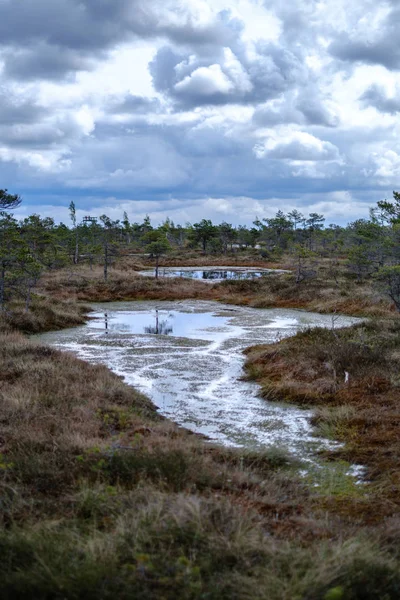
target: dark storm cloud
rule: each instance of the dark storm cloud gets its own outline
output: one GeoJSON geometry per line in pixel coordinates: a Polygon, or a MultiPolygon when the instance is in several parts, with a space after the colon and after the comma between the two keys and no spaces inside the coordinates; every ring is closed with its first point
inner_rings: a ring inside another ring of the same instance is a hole
{"type": "Polygon", "coordinates": [[[175,67],[185,59],[185,55],[178,52],[169,46],[165,46],[159,49],[155,57],[149,64],[149,69],[155,89],[161,92],[169,92],[177,81],[177,75],[176,77],[175,67]]]}
{"type": "Polygon", "coordinates": [[[48,110],[36,103],[34,99],[14,92],[10,89],[2,89],[0,93],[0,144],[9,148],[19,147],[24,148],[45,148],[58,143],[64,139],[72,140],[79,132],[79,127],[75,120],[66,116],[55,117],[48,110]]]}
{"type": "Polygon", "coordinates": [[[134,34],[144,37],[166,34],[180,41],[189,41],[193,43],[215,43],[221,33],[219,24],[209,28],[198,27],[188,18],[180,24],[168,20],[168,15],[159,12],[163,5],[161,0],[81,0],[34,0],[2,0],[0,7],[0,38],[3,44],[17,42],[25,44],[44,40],[48,43],[72,49],[89,50],[107,48],[134,34]]]}
{"type": "MultiPolygon", "coordinates": [[[[128,188],[155,193],[159,190],[176,189],[184,185],[186,190],[190,185],[191,163],[181,155],[175,135],[178,131],[167,131],[161,126],[151,126],[140,122],[135,128],[134,133],[119,125],[104,124],[96,128],[96,135],[82,141],[85,158],[70,175],[68,186],[100,190],[113,190],[120,191],[128,188]],[[123,146],[124,152],[120,153],[123,146]]],[[[74,154],[71,157],[74,162],[74,154]]]]}
{"type": "Polygon", "coordinates": [[[398,91],[395,97],[388,97],[383,90],[376,85],[374,85],[369,88],[366,91],[360,98],[365,106],[371,106],[375,108],[379,111],[383,113],[387,113],[393,115],[400,111],[400,94],[398,91]]]}
{"type": "MultiPolygon", "coordinates": [[[[126,29],[123,24],[123,19],[128,17],[128,11],[132,13],[138,5],[138,1],[115,0],[111,3],[99,1],[95,3],[89,0],[81,2],[74,0],[37,0],[33,2],[29,0],[3,0],[0,5],[0,37],[2,44],[17,44],[27,46],[40,42],[71,49],[79,49],[83,51],[90,49],[100,49],[113,44],[118,38],[123,39],[126,29]]],[[[142,19],[138,14],[137,24],[139,29],[142,23],[142,19]]]]}
{"type": "Polygon", "coordinates": [[[66,143],[72,143],[80,138],[82,134],[82,128],[72,113],[57,114],[37,104],[30,98],[24,99],[3,90],[0,94],[0,146],[7,147],[11,149],[32,150],[38,149],[45,150],[66,143]]]}
{"type": "Polygon", "coordinates": [[[303,86],[308,81],[308,70],[304,64],[301,55],[292,49],[268,42],[260,42],[255,46],[259,56],[253,61],[248,61],[247,66],[251,81],[254,82],[254,90],[253,97],[255,101],[260,102],[286,91],[302,81],[303,86]]]}
{"type": "Polygon", "coordinates": [[[30,78],[57,79],[76,71],[89,69],[95,60],[104,58],[106,52],[117,45],[135,37],[146,38],[165,36],[177,44],[188,44],[195,46],[229,45],[238,33],[239,24],[224,11],[214,22],[205,25],[197,24],[190,12],[161,0],[79,0],[0,0],[0,45],[5,51],[4,56],[6,75],[21,79],[30,78]]]}

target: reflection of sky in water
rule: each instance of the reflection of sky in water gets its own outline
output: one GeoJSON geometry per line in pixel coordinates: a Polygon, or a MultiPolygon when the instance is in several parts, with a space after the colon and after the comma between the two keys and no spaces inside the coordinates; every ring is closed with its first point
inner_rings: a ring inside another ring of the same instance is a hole
{"type": "MultiPolygon", "coordinates": [[[[263,400],[258,397],[259,388],[256,384],[242,380],[245,348],[252,345],[273,342],[285,336],[292,335],[304,327],[317,326],[332,327],[332,316],[286,309],[257,309],[224,305],[214,302],[188,300],[172,302],[126,302],[94,305],[94,317],[86,326],[42,335],[39,339],[66,350],[71,350],[88,361],[104,363],[138,389],[150,397],[159,408],[161,413],[182,425],[205,434],[226,444],[253,448],[275,445],[283,447],[298,455],[309,459],[314,455],[315,449],[326,447],[327,442],[313,437],[309,419],[311,413],[296,407],[263,400]]],[[[348,325],[358,320],[340,316],[334,325],[338,327],[348,325]]]]}
{"type": "MultiPolygon", "coordinates": [[[[235,280],[241,280],[259,278],[270,273],[276,270],[265,269],[237,268],[233,269],[218,267],[214,269],[212,268],[201,268],[199,269],[166,267],[159,270],[159,276],[164,277],[176,277],[208,281],[235,280]]],[[[147,276],[154,276],[155,272],[154,270],[146,270],[140,272],[140,275],[147,276]]]]}
{"type": "Polygon", "coordinates": [[[176,337],[186,337],[192,339],[209,339],[211,331],[214,339],[224,337],[221,328],[226,327],[230,317],[215,316],[211,313],[191,313],[174,310],[167,311],[155,308],[149,311],[108,311],[104,313],[97,312],[92,314],[93,319],[88,324],[88,328],[102,330],[106,332],[121,332],[139,335],[144,334],[172,335],[176,337]]]}
{"type": "Polygon", "coordinates": [[[249,279],[262,277],[263,273],[259,272],[250,272],[228,271],[230,270],[222,271],[221,270],[207,271],[196,270],[190,271],[178,271],[174,271],[166,272],[164,276],[169,277],[183,277],[195,279],[216,280],[223,280],[227,279],[229,280],[233,279],[237,280],[242,279],[249,279]]]}

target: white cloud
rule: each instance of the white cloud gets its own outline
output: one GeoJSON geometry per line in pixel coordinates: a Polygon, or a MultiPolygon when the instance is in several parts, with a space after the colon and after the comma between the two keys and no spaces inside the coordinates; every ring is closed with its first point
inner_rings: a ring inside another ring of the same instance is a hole
{"type": "Polygon", "coordinates": [[[123,206],[132,206],[137,214],[152,212],[158,220],[170,213],[178,221],[202,219],[205,211],[215,219],[252,222],[252,215],[269,216],[272,210],[317,206],[332,217],[366,215],[368,205],[397,189],[400,176],[400,127],[397,108],[400,102],[400,46],[394,33],[400,14],[394,2],[380,4],[373,0],[336,1],[296,0],[286,3],[267,0],[115,0],[111,3],[82,0],[78,20],[73,0],[60,0],[56,10],[50,0],[22,1],[24,15],[11,0],[0,1],[2,44],[4,90],[0,87],[0,174],[2,185],[33,199],[37,187],[57,203],[67,203],[65,191],[100,213],[110,210],[116,219],[123,206]],[[325,200],[312,200],[316,187],[325,200]],[[347,202],[340,196],[348,187],[347,202]]]}
{"type": "Polygon", "coordinates": [[[182,81],[178,82],[175,86],[175,90],[179,93],[200,96],[211,96],[217,94],[228,94],[234,87],[232,83],[222,71],[220,64],[214,64],[208,67],[201,67],[193,71],[191,75],[186,76],[182,81]]]}
{"type": "Polygon", "coordinates": [[[394,177],[399,178],[400,176],[400,154],[392,150],[388,150],[380,155],[376,154],[372,157],[375,163],[377,168],[375,174],[377,177],[382,178],[390,182],[394,177]]]}
{"type": "Polygon", "coordinates": [[[224,48],[224,52],[223,67],[229,78],[232,81],[233,85],[237,91],[246,93],[247,92],[251,92],[253,88],[253,85],[247,73],[238,59],[234,54],[230,48],[224,48]]]}
{"type": "Polygon", "coordinates": [[[323,141],[313,135],[303,131],[295,131],[286,133],[282,131],[280,135],[276,133],[271,134],[265,141],[256,145],[254,151],[258,159],[267,158],[281,159],[292,161],[330,161],[339,159],[339,152],[337,148],[329,142],[323,141]]]}

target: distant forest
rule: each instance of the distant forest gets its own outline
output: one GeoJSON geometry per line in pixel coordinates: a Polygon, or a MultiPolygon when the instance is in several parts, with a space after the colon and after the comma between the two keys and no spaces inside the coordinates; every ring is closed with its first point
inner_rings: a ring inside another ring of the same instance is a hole
{"type": "Polygon", "coordinates": [[[298,285],[315,275],[319,259],[329,258],[334,277],[335,265],[345,265],[349,276],[360,282],[372,277],[380,288],[385,290],[400,310],[400,193],[393,191],[393,199],[381,201],[371,210],[369,219],[359,219],[345,226],[333,225],[325,226],[325,216],[317,213],[304,215],[296,209],[286,214],[279,210],[274,217],[260,220],[256,217],[251,227],[240,225],[236,227],[226,222],[215,224],[206,218],[195,224],[176,224],[168,218],[159,227],[153,227],[149,215],[140,223],[131,221],[126,212],[120,220],[113,220],[106,215],[96,218],[88,216],[78,223],[74,201],[69,204],[70,224],[56,224],[53,219],[34,214],[22,220],[15,219],[11,211],[21,203],[21,197],[0,189],[0,306],[4,308],[15,298],[22,299],[29,305],[32,291],[44,271],[85,263],[89,265],[100,264],[104,265],[104,279],[107,280],[109,268],[119,255],[144,253],[158,261],[161,256],[177,255],[189,249],[211,255],[227,255],[231,253],[250,252],[261,261],[278,262],[284,255],[290,258],[298,285]]]}

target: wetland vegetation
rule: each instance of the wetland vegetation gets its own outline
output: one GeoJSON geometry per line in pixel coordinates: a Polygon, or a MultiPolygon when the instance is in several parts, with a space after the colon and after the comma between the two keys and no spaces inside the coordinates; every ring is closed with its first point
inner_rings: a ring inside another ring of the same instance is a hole
{"type": "Polygon", "coordinates": [[[34,215],[20,224],[4,211],[1,218],[0,414],[1,572],[0,598],[59,599],[97,598],[325,600],[397,599],[400,594],[399,442],[398,425],[400,338],[397,289],[399,213],[396,194],[389,212],[382,202],[370,221],[358,221],[345,228],[324,228],[314,215],[300,225],[284,215],[244,229],[200,223],[187,230],[166,222],[155,230],[150,223],[113,222],[106,217],[91,225],[62,226],[34,215]],[[90,302],[185,300],[218,301],[229,307],[300,309],[329,314],[330,326],[313,328],[247,350],[246,376],[259,384],[264,402],[283,402],[314,409],[313,423],[319,435],[341,442],[341,446],[322,450],[323,467],[315,473],[305,472],[297,457],[275,449],[229,448],[203,439],[160,415],[151,400],[105,367],[28,339],[25,335],[83,325],[90,316],[90,302]],[[249,280],[228,280],[213,284],[182,278],[145,278],[138,273],[155,265],[181,267],[225,266],[282,269],[291,271],[249,280]],[[341,313],[368,319],[347,328],[340,328],[336,317],[341,313]],[[351,464],[363,465],[362,481],[348,473],[351,464]]]}

